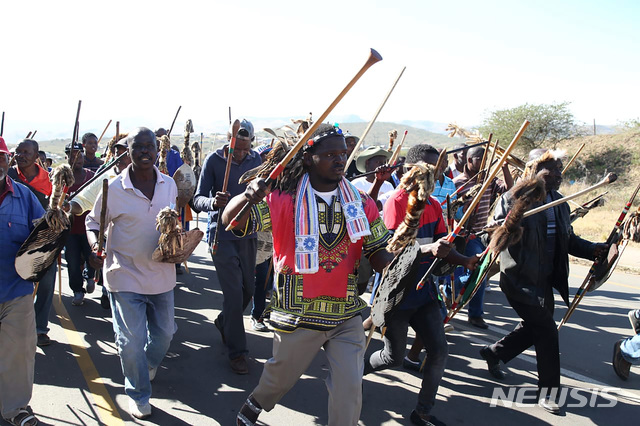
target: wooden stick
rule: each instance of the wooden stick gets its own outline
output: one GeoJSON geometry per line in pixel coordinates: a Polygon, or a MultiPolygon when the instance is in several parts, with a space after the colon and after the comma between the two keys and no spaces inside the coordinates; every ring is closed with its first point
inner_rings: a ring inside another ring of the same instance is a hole
{"type": "Polygon", "coordinates": [[[232,123],[232,117],[231,110],[231,106],[228,107],[229,121],[229,125],[233,124],[232,123]]]}
{"type": "Polygon", "coordinates": [[[32,132],[30,131],[29,131],[25,138],[25,139],[29,139],[31,136],[32,132]]]}
{"type": "Polygon", "coordinates": [[[34,289],[32,297],[34,300],[37,294],[37,291],[39,286],[39,282],[35,282],[34,285],[34,289]]]}
{"type": "Polygon", "coordinates": [[[36,129],[32,134],[31,137],[33,139],[35,138],[37,131],[36,129]]]}
{"type": "MultiPolygon", "coordinates": [[[[307,130],[300,139],[289,151],[276,167],[272,171],[266,181],[268,185],[272,184],[284,169],[288,163],[303,146],[307,143],[309,138],[325,120],[330,113],[361,77],[372,65],[382,60],[382,58],[378,52],[371,48],[370,54],[366,62],[363,66],[340,93],[320,117],[307,130]]],[[[240,219],[249,212],[251,206],[248,201],[227,227],[226,230],[230,230],[234,228],[238,225],[240,219]]],[[[348,168],[345,164],[345,170],[348,168]]]]}
{"type": "Polygon", "coordinates": [[[114,159],[111,163],[104,167],[89,180],[84,183],[72,194],[70,196],[67,200],[69,202],[85,188],[88,186],[117,164],[117,162],[125,156],[128,155],[128,151],[126,151],[114,159]]]}
{"type": "Polygon", "coordinates": [[[104,129],[102,133],[98,139],[98,144],[100,143],[105,133],[109,127],[112,122],[111,118],[108,123],[104,129]]]}
{"type": "Polygon", "coordinates": [[[443,148],[439,155],[439,157],[436,163],[434,170],[434,178],[438,173],[438,172],[442,167],[442,165],[446,162],[447,154],[447,149],[443,148]]]}
{"type": "MultiPolygon", "coordinates": [[[[486,175],[484,172],[484,170],[487,163],[487,158],[489,150],[490,149],[485,149],[483,155],[482,161],[481,164],[480,169],[483,173],[479,176],[483,177],[480,179],[483,183],[484,182],[484,178],[486,175]]],[[[490,147],[491,142],[493,134],[491,132],[488,139],[489,147],[490,147]]],[[[491,164],[491,161],[488,163],[491,164]]]]}
{"type": "MultiPolygon", "coordinates": [[[[401,71],[379,107],[371,120],[368,124],[347,161],[345,164],[345,170],[347,170],[350,164],[355,158],[358,154],[359,149],[363,144],[365,139],[380,113],[404,72],[406,68],[406,65],[401,71]]],[[[317,120],[320,122],[323,120],[317,120]]]]}
{"type": "MultiPolygon", "coordinates": [[[[496,140],[491,156],[490,162],[488,164],[490,165],[486,168],[490,171],[491,166],[492,168],[493,163],[498,147],[499,140],[496,140]]],[[[488,149],[492,148],[491,147],[491,144],[489,142],[488,149]]],[[[483,182],[484,184],[484,180],[483,178],[483,182]]]]}
{"type": "MultiPolygon", "coordinates": [[[[98,249],[96,255],[99,259],[103,256],[104,238],[104,234],[106,226],[106,216],[108,193],[108,179],[103,179],[102,198],[101,208],[99,229],[98,240],[98,249]]],[[[95,274],[95,281],[98,282],[101,274],[101,269],[96,269],[95,274]]]]}
{"type": "MultiPolygon", "coordinates": [[[[374,171],[367,172],[354,176],[351,180],[362,177],[368,176],[377,173],[377,170],[372,170],[374,171]]],[[[389,166],[389,169],[395,169],[400,167],[404,165],[405,164],[397,164],[395,165],[389,166]]]]}
{"type": "MultiPolygon", "coordinates": [[[[489,186],[506,160],[520,138],[530,123],[528,120],[525,120],[504,153],[500,158],[495,168],[489,174],[476,196],[470,203],[465,213],[457,225],[454,231],[447,236],[447,242],[452,243],[460,232],[463,226],[473,213],[482,196],[489,186]]],[[[418,290],[422,288],[427,280],[431,275],[436,266],[441,262],[441,258],[435,258],[427,271],[417,285],[418,290]]]]}
{"type": "Polygon", "coordinates": [[[614,182],[617,180],[617,175],[614,173],[610,173],[604,177],[602,181],[590,187],[570,195],[540,206],[536,208],[532,209],[528,211],[523,214],[523,218],[525,218],[550,208],[581,196],[596,189],[614,182]]]}
{"type": "Polygon", "coordinates": [[[3,110],[2,115],[0,127],[0,137],[4,136],[3,135],[4,129],[5,113],[3,110]]]}
{"type": "Polygon", "coordinates": [[[368,334],[365,346],[365,352],[368,347],[373,337],[374,331],[375,333],[376,326],[372,324],[369,330],[369,334],[368,334]]]}
{"type": "Polygon", "coordinates": [[[73,158],[73,161],[71,165],[71,169],[73,170],[77,157],[74,157],[74,145],[77,140],[79,131],[79,118],[81,107],[81,100],[79,100],[77,110],[76,116],[74,124],[74,129],[71,141],[70,147],[69,158],[73,158]]]}
{"type": "Polygon", "coordinates": [[[586,143],[583,143],[577,151],[570,160],[562,171],[562,175],[564,175],[567,170],[573,163],[576,158],[581,152],[586,145],[586,143]]]}
{"type": "MultiPolygon", "coordinates": [[[[227,159],[223,183],[222,192],[227,192],[227,188],[229,179],[230,170],[233,159],[233,155],[236,142],[237,134],[240,128],[240,122],[237,118],[233,123],[232,130],[232,135],[230,143],[228,149],[227,159]]],[[[224,208],[218,208],[217,224],[213,241],[211,247],[211,254],[215,255],[217,251],[218,245],[219,236],[220,232],[222,215],[224,208]]]]}
{"type": "Polygon", "coordinates": [[[173,128],[179,113],[181,109],[181,107],[180,105],[174,117],[173,121],[169,130],[167,134],[170,140],[172,130],[173,128]]]}
{"type": "Polygon", "coordinates": [[[406,138],[408,132],[406,129],[405,131],[402,138],[400,142],[396,147],[388,163],[389,165],[394,166],[397,161],[398,157],[399,157],[400,151],[406,138]]]}
{"type": "Polygon", "coordinates": [[[60,304],[62,301],[61,297],[62,293],[62,277],[61,268],[62,262],[61,257],[61,253],[59,253],[58,256],[57,260],[58,274],[58,297],[60,304]]]}

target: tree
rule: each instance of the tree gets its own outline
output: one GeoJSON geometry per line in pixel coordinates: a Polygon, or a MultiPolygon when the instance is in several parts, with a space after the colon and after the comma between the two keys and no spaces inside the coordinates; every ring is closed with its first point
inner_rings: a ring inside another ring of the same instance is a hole
{"type": "Polygon", "coordinates": [[[493,132],[493,140],[499,139],[505,144],[509,143],[517,132],[525,119],[531,122],[518,143],[517,150],[521,152],[528,151],[535,148],[555,146],[559,141],[581,134],[572,114],[568,109],[569,101],[556,104],[542,104],[538,105],[526,104],[509,109],[497,110],[489,113],[479,130],[485,137],[493,132]]]}

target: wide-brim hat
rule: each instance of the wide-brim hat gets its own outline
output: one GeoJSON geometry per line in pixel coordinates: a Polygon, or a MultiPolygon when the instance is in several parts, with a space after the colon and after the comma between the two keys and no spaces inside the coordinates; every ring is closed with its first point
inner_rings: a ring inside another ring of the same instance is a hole
{"type": "Polygon", "coordinates": [[[360,139],[360,138],[352,134],[347,131],[344,135],[345,140],[349,138],[351,138],[355,139],[355,142],[358,143],[358,142],[360,139]]]}
{"type": "Polygon", "coordinates": [[[392,153],[386,150],[381,147],[375,146],[370,146],[358,154],[356,158],[356,166],[358,170],[362,173],[366,173],[366,161],[371,158],[378,156],[384,156],[387,160],[391,157],[392,153]]]}

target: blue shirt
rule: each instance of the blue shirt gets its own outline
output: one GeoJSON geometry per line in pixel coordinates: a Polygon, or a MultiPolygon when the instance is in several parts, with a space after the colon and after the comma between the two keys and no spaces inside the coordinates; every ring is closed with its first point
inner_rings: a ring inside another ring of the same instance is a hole
{"type": "Polygon", "coordinates": [[[0,304],[34,292],[33,283],[22,279],[17,273],[15,267],[15,258],[19,249],[34,228],[33,221],[44,215],[44,210],[37,198],[27,187],[14,181],[7,177],[7,184],[13,186],[13,192],[9,192],[0,205],[0,304]]]}
{"type": "MultiPolygon", "coordinates": [[[[435,187],[433,192],[431,195],[438,200],[443,208],[443,215],[446,215],[446,199],[447,195],[450,195],[450,199],[452,202],[456,199],[456,195],[453,195],[457,189],[452,179],[445,175],[442,185],[440,184],[439,180],[435,182],[435,187]],[[445,203],[444,205],[441,203],[445,203]]],[[[461,220],[463,212],[461,206],[456,212],[453,219],[461,220]]]]}

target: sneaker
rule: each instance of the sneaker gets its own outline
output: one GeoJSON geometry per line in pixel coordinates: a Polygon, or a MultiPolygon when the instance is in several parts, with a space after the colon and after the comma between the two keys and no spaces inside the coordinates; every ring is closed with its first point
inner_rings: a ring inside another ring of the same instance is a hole
{"type": "Polygon", "coordinates": [[[548,412],[555,415],[559,415],[560,413],[560,408],[558,404],[549,396],[544,397],[539,400],[539,405],[548,412]]]}
{"type": "Polygon", "coordinates": [[[47,346],[51,344],[51,340],[46,333],[38,333],[37,336],[37,346],[40,347],[47,346]]]}
{"type": "Polygon", "coordinates": [[[488,325],[484,320],[482,317],[469,317],[468,319],[468,323],[473,326],[482,329],[488,329],[488,325]]]}
{"type": "Polygon", "coordinates": [[[257,319],[253,317],[251,317],[251,321],[253,330],[255,331],[262,332],[266,332],[270,331],[266,324],[265,324],[263,320],[257,319]]]}
{"type": "Polygon", "coordinates": [[[408,356],[405,356],[402,363],[403,368],[409,370],[415,371],[419,371],[421,366],[421,362],[420,360],[416,361],[411,360],[408,356]]]}
{"type": "Polygon", "coordinates": [[[74,297],[72,301],[72,305],[75,306],[80,306],[84,304],[84,293],[82,292],[74,292],[74,297]]]}
{"type": "Polygon", "coordinates": [[[504,371],[501,370],[499,365],[500,361],[488,346],[484,346],[479,352],[482,358],[487,362],[488,368],[489,373],[495,378],[499,380],[504,379],[506,375],[504,371]]]}
{"type": "Polygon", "coordinates": [[[622,355],[620,346],[625,339],[622,339],[614,344],[613,357],[612,365],[615,372],[622,380],[626,380],[629,378],[630,370],[631,363],[625,360],[622,355]]]}
{"type": "Polygon", "coordinates": [[[90,294],[93,293],[95,289],[96,283],[95,279],[91,278],[90,278],[85,281],[87,281],[86,288],[86,293],[90,294]]]}
{"type": "Polygon", "coordinates": [[[632,310],[628,312],[628,317],[632,327],[636,335],[640,333],[640,309],[635,309],[637,310],[632,310]]]}
{"type": "Polygon", "coordinates": [[[449,323],[448,323],[444,325],[444,332],[447,334],[453,332],[455,329],[453,325],[449,323]]]}
{"type": "Polygon", "coordinates": [[[134,418],[139,419],[145,419],[151,416],[151,410],[152,412],[151,406],[148,402],[144,404],[139,404],[134,400],[130,398],[129,401],[129,412],[134,418]]]}
{"type": "Polygon", "coordinates": [[[158,369],[158,367],[154,368],[149,367],[149,380],[152,381],[154,380],[158,369]]]}

